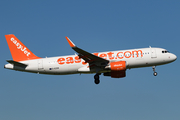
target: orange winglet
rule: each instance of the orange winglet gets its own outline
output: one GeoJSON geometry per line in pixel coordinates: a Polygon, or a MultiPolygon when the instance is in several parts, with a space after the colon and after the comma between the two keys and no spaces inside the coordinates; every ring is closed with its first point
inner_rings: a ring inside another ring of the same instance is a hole
{"type": "Polygon", "coordinates": [[[71,47],[75,47],[75,45],[66,35],[65,39],[66,38],[70,46],[71,47]]]}

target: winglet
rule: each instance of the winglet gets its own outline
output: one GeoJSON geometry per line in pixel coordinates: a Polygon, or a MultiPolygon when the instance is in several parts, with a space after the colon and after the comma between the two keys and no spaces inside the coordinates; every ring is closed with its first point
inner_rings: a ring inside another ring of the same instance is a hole
{"type": "Polygon", "coordinates": [[[71,47],[75,47],[75,45],[66,35],[65,39],[66,38],[70,46],[71,47]]]}

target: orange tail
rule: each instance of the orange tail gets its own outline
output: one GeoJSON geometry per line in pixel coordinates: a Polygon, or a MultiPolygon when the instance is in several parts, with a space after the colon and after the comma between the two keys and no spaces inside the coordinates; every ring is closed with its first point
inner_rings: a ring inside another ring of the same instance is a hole
{"type": "Polygon", "coordinates": [[[22,61],[35,59],[39,59],[39,57],[38,57],[31,52],[17,37],[16,39],[16,36],[12,34],[8,34],[10,35],[5,35],[5,37],[7,41],[12,57],[14,61],[22,61]]]}

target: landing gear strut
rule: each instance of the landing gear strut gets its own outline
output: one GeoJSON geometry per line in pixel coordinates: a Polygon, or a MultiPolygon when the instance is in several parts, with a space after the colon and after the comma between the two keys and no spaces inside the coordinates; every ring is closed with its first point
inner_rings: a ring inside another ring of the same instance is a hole
{"type": "Polygon", "coordinates": [[[99,76],[100,74],[97,73],[94,77],[95,81],[94,79],[95,84],[99,84],[100,83],[99,76]]]}
{"type": "Polygon", "coordinates": [[[153,75],[156,76],[157,76],[157,72],[155,70],[155,66],[152,66],[154,72],[153,75]]]}

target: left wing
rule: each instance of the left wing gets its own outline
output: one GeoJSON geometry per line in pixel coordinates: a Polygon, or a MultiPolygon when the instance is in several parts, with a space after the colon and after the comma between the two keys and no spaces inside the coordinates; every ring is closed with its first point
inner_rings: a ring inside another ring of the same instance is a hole
{"type": "Polygon", "coordinates": [[[84,63],[89,63],[90,66],[95,65],[96,66],[100,66],[98,67],[103,66],[105,67],[109,62],[109,60],[104,59],[88,52],[83,50],[82,49],[77,47],[67,36],[66,38],[71,48],[77,52],[80,59],[81,58],[86,62],[84,63]]]}

